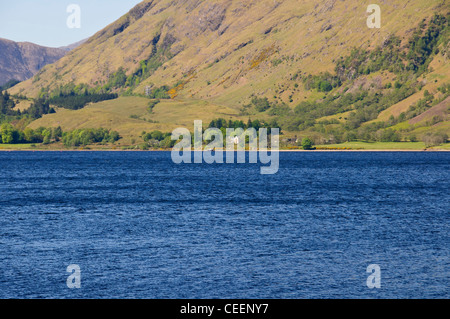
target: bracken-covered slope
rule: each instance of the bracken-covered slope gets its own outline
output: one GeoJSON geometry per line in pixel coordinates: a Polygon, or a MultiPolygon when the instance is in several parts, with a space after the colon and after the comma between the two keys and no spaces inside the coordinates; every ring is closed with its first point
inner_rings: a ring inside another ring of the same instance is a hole
{"type": "Polygon", "coordinates": [[[380,44],[393,33],[406,38],[421,19],[427,18],[449,6],[444,0],[415,1],[385,0],[380,3],[382,11],[382,29],[369,29],[366,24],[367,17],[366,8],[370,2],[329,0],[320,2],[312,0],[250,0],[246,1],[234,0],[207,1],[195,0],[147,0],[135,7],[127,14],[92,37],[85,43],[56,63],[43,69],[35,79],[20,85],[15,89],[34,97],[43,86],[53,88],[70,82],[85,83],[94,86],[104,81],[120,67],[124,67],[129,74],[137,69],[140,61],[148,59],[157,46],[160,51],[171,50],[163,65],[134,91],[144,93],[144,87],[150,83],[157,85],[172,85],[186,78],[192,78],[179,93],[181,96],[199,98],[216,98],[220,101],[233,104],[253,93],[259,94],[272,93],[275,84],[283,83],[290,75],[299,70],[312,74],[327,70],[333,71],[333,60],[348,53],[352,47],[373,47],[380,44]]]}
{"type": "MultiPolygon", "coordinates": [[[[307,87],[304,80],[309,76],[329,72],[336,75],[336,64],[350,55],[354,47],[368,53],[381,47],[383,64],[396,56],[389,56],[393,35],[399,40],[397,56],[401,56],[405,65],[422,54],[418,48],[412,57],[407,57],[409,42],[418,30],[420,23],[424,23],[424,35],[435,13],[447,16],[450,8],[448,0],[416,0],[412,1],[388,0],[378,1],[381,8],[381,28],[370,29],[367,25],[367,6],[374,1],[310,0],[145,0],[118,20],[97,33],[80,46],[55,63],[45,67],[33,78],[14,87],[10,92],[36,98],[42,90],[51,92],[67,84],[83,84],[100,89],[105,88],[120,93],[143,95],[147,87],[167,86],[174,103],[165,102],[156,107],[150,118],[170,127],[180,124],[187,125],[187,119],[201,118],[204,110],[208,120],[214,116],[205,108],[228,111],[218,112],[216,116],[245,119],[249,115],[264,119],[275,115],[267,112],[245,113],[242,108],[255,97],[267,97],[271,102],[287,106],[292,110],[300,103],[333,100],[330,95],[343,98],[344,93],[357,93],[364,90],[375,96],[365,99],[364,103],[372,103],[378,93],[383,94],[385,99],[368,111],[353,100],[339,112],[329,111],[310,113],[316,124],[325,119],[332,126],[317,129],[306,115],[291,123],[288,114],[283,121],[294,131],[307,131],[312,128],[311,134],[339,136],[340,141],[347,139],[341,131],[352,130],[359,134],[361,129],[375,121],[391,121],[389,125],[400,131],[405,126],[393,126],[405,119],[419,115],[434,104],[422,101],[425,90],[438,100],[445,98],[441,87],[449,82],[449,59],[450,45],[440,38],[433,44],[425,43],[430,70],[409,76],[383,68],[373,71],[368,67],[355,77],[349,73],[348,80],[340,87],[336,87],[328,94],[307,87]],[[110,82],[123,70],[128,84],[111,88],[110,82]],[[359,111],[349,121],[359,120],[356,125],[345,123],[352,110],[359,111]],[[327,132],[338,122],[341,132],[331,134],[327,132]],[[399,81],[403,91],[396,92],[393,84],[399,81]],[[407,91],[411,84],[415,91],[407,91]]],[[[440,117],[437,125],[427,124],[430,130],[449,131],[447,100],[436,111],[440,117]]],[[[64,122],[62,113],[46,116],[33,126],[64,122]]],[[[304,105],[296,110],[297,115],[310,112],[304,105]]],[[[89,121],[79,118],[80,124],[89,125],[89,121]]],[[[74,120],[78,114],[90,112],[70,113],[74,120]]],[[[325,110],[326,105],[314,106],[325,110]]],[[[376,133],[377,127],[372,126],[371,131],[376,133]]],[[[366,65],[371,64],[366,54],[366,65]]],[[[422,46],[422,42],[416,39],[416,44],[422,46]]]]}
{"type": "Polygon", "coordinates": [[[0,85],[14,79],[20,81],[22,81],[30,78],[46,65],[53,63],[58,60],[66,54],[66,51],[61,49],[44,47],[28,42],[16,42],[0,38],[0,85]]]}

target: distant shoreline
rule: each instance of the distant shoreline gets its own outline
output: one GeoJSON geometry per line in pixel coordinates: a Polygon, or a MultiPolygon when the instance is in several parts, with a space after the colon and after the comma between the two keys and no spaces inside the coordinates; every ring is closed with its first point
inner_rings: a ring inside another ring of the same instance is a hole
{"type": "MultiPolygon", "coordinates": [[[[334,152],[450,152],[450,149],[387,149],[320,149],[316,150],[288,149],[282,149],[278,152],[288,153],[286,152],[302,152],[311,153],[334,152]]],[[[0,148],[0,152],[170,152],[173,150],[160,150],[118,149],[4,149],[0,148]]],[[[222,151],[227,152],[226,149],[222,151]]],[[[245,152],[251,152],[246,150],[245,152]]],[[[272,150],[266,150],[270,152],[272,150]]]]}
{"type": "MultiPolygon", "coordinates": [[[[429,146],[422,142],[364,142],[356,141],[354,142],[347,142],[339,144],[321,144],[313,145],[314,149],[308,150],[304,150],[301,145],[287,145],[283,144],[280,148],[279,152],[365,152],[369,151],[374,152],[433,152],[450,151],[450,143],[433,146],[429,146]]],[[[85,151],[132,151],[169,152],[173,149],[155,147],[143,147],[147,144],[132,144],[124,143],[114,144],[110,143],[106,144],[96,144],[74,147],[65,147],[62,143],[40,144],[0,144],[0,151],[51,151],[62,152],[85,151]]],[[[221,147],[216,149],[226,151],[226,147],[221,147]]],[[[248,152],[248,145],[246,145],[246,151],[248,152]]]]}

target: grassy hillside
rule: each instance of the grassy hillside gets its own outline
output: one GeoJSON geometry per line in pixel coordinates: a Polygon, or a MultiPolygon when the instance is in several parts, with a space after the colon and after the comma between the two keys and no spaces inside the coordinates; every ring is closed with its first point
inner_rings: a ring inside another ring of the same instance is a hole
{"type": "Polygon", "coordinates": [[[143,142],[140,138],[143,131],[148,132],[158,130],[165,132],[169,132],[178,127],[183,126],[193,130],[193,122],[198,119],[199,113],[204,121],[206,127],[215,117],[247,119],[237,116],[236,110],[230,108],[214,105],[208,102],[197,100],[170,100],[162,101],[154,107],[151,113],[148,110],[149,99],[140,97],[121,97],[119,99],[92,104],[80,110],[57,109],[56,113],[45,115],[41,118],[31,123],[28,127],[35,129],[42,127],[56,127],[60,126],[64,131],[71,131],[75,129],[93,128],[97,128],[101,127],[118,131],[123,138],[118,145],[131,143],[132,138],[137,142],[143,142]]]}
{"type": "Polygon", "coordinates": [[[136,138],[143,130],[158,129],[166,131],[179,126],[192,127],[194,118],[208,122],[213,118],[278,120],[287,136],[311,136],[318,144],[364,139],[369,140],[391,138],[390,130],[395,130],[396,139],[408,140],[428,134],[449,134],[448,100],[445,89],[449,82],[450,69],[449,56],[448,0],[416,0],[408,2],[393,0],[381,2],[382,26],[379,30],[366,27],[368,2],[330,0],[319,2],[310,0],[258,1],[218,0],[200,1],[146,0],[120,19],[97,33],[86,42],[57,62],[44,68],[32,79],[16,85],[9,92],[33,97],[56,95],[70,87],[88,88],[96,93],[118,93],[123,96],[116,100],[101,102],[76,111],[60,109],[33,122],[30,127],[61,125],[65,129],[96,127],[114,128],[124,136],[126,142],[136,138]],[[129,95],[143,96],[147,87],[163,90],[169,99],[160,101],[150,114],[147,110],[149,99],[129,95]],[[259,109],[252,101],[258,102],[267,97],[268,109],[259,109]],[[435,13],[442,14],[439,19],[434,18],[435,13]]]}
{"type": "Polygon", "coordinates": [[[145,1],[126,15],[92,37],[84,44],[53,65],[48,66],[33,79],[17,86],[13,93],[19,92],[35,97],[40,89],[46,87],[55,88],[60,84],[71,82],[93,85],[106,82],[111,74],[123,67],[128,75],[139,68],[140,62],[149,58],[156,47],[161,51],[170,51],[161,67],[135,89],[135,93],[143,93],[145,86],[152,83],[156,85],[173,85],[185,79],[187,74],[195,74],[194,78],[185,85],[179,95],[204,99],[213,98],[235,107],[248,98],[250,94],[275,94],[275,88],[285,83],[298,70],[311,74],[333,69],[333,61],[347,52],[353,47],[373,47],[381,44],[389,35],[396,34],[405,39],[421,19],[428,18],[446,6],[447,2],[442,0],[428,1],[417,0],[406,3],[402,1],[387,1],[381,5],[383,22],[382,29],[369,29],[366,25],[366,9],[369,2],[328,0],[321,3],[312,0],[294,1],[224,1],[145,1]]]}

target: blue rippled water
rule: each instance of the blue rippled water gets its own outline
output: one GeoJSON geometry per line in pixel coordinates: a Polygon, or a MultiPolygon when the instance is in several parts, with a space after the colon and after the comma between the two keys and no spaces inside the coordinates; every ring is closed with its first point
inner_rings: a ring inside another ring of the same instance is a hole
{"type": "Polygon", "coordinates": [[[449,219],[450,153],[404,152],[361,152],[281,153],[279,174],[260,176],[258,164],[174,165],[167,152],[0,152],[0,298],[449,298],[449,219]],[[381,289],[369,289],[366,284],[368,264],[378,264],[381,268],[381,289]],[[75,263],[81,267],[81,289],[68,289],[66,267],[75,263]]]}

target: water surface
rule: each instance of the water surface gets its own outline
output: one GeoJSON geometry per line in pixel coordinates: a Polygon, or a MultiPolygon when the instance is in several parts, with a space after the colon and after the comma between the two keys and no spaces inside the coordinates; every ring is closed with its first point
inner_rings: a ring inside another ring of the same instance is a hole
{"type": "Polygon", "coordinates": [[[281,153],[279,174],[261,176],[257,164],[174,165],[167,152],[0,152],[0,298],[449,298],[449,218],[450,154],[417,152],[359,152],[281,153]],[[82,273],[82,289],[68,289],[66,266],[78,263],[82,273]],[[368,264],[381,265],[382,289],[369,289],[366,284],[368,264]]]}

